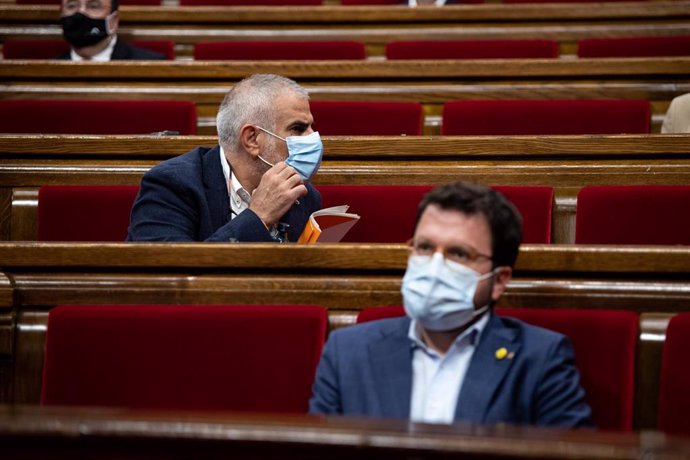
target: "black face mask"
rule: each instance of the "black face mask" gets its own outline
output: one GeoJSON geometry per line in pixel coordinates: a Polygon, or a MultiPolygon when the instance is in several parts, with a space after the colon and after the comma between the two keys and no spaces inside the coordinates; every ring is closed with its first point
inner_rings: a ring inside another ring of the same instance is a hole
{"type": "Polygon", "coordinates": [[[94,45],[109,36],[105,19],[95,19],[80,13],[76,13],[69,16],[65,16],[61,18],[61,22],[65,39],[75,48],[81,48],[94,45]]]}

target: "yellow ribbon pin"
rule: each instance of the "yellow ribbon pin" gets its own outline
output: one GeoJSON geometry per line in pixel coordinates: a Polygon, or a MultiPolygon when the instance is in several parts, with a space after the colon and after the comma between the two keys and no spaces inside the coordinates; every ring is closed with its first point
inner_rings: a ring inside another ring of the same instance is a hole
{"type": "Polygon", "coordinates": [[[495,355],[496,359],[501,360],[505,358],[508,354],[508,352],[506,348],[502,347],[498,349],[497,349],[495,353],[495,355]]]}

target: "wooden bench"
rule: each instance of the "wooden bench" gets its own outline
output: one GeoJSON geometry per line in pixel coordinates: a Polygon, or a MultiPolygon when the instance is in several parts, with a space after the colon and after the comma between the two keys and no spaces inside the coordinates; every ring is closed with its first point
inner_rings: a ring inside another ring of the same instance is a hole
{"type": "Polygon", "coordinates": [[[401,460],[412,458],[492,458],[549,460],[578,458],[631,460],[650,457],[669,458],[684,458],[690,449],[688,438],[666,437],[658,433],[615,433],[590,430],[549,430],[530,427],[482,427],[464,424],[448,425],[411,424],[403,420],[373,420],[326,417],[157,412],[105,409],[20,407],[16,408],[0,408],[0,438],[3,453],[9,458],[42,459],[49,460],[69,458],[136,458],[146,454],[146,458],[165,459],[194,458],[200,459],[231,458],[249,458],[263,460],[292,460],[310,458],[344,458],[401,460]]]}
{"type": "Polygon", "coordinates": [[[424,134],[439,134],[442,103],[457,99],[597,99],[608,98],[649,100],[652,106],[653,132],[658,132],[669,104],[674,97],[690,91],[690,58],[669,58],[632,58],[564,60],[548,59],[486,60],[462,61],[357,61],[268,61],[252,62],[206,61],[77,63],[53,61],[0,61],[0,98],[5,99],[158,99],[191,100],[196,102],[199,123],[198,134],[215,134],[215,115],[224,95],[233,83],[253,73],[278,73],[295,79],[307,89],[314,100],[356,100],[421,102],[426,117],[424,134]]]}
{"type": "MultiPolygon", "coordinates": [[[[39,402],[44,339],[49,309],[58,304],[155,304],[298,303],[320,304],[328,307],[331,328],[353,324],[357,311],[368,306],[401,304],[400,283],[406,262],[407,248],[403,245],[323,245],[225,244],[189,243],[185,244],[65,243],[3,242],[0,246],[0,372],[4,377],[0,394],[4,403],[26,404],[39,402]]],[[[637,360],[636,428],[650,428],[655,426],[660,356],[666,324],[672,313],[690,310],[690,247],[625,247],[550,245],[525,245],[520,253],[514,277],[499,305],[505,307],[623,309],[640,313],[641,329],[637,360]]]]}
{"type": "MultiPolygon", "coordinates": [[[[606,3],[596,8],[584,8],[577,4],[525,5],[510,5],[492,4],[447,6],[441,9],[412,9],[405,6],[350,6],[326,5],[319,7],[260,7],[211,7],[121,6],[120,34],[124,37],[134,39],[173,39],[177,44],[176,55],[190,57],[194,42],[213,40],[356,40],[366,42],[369,56],[382,56],[384,44],[393,40],[543,38],[555,39],[561,42],[561,53],[574,55],[576,41],[584,38],[659,35],[680,35],[690,33],[690,1],[637,2],[624,4],[606,3]]],[[[51,6],[34,6],[0,5],[0,42],[10,38],[61,38],[61,30],[57,21],[55,8],[51,6]]]]}
{"type": "MultiPolygon", "coordinates": [[[[690,135],[618,135],[614,136],[562,136],[364,137],[360,138],[334,137],[324,138],[325,154],[322,166],[314,181],[315,185],[438,184],[460,179],[472,180],[491,185],[545,185],[554,187],[555,197],[552,238],[553,243],[574,243],[574,222],[577,192],[584,185],[680,185],[690,183],[690,135]]],[[[0,135],[0,240],[35,240],[35,218],[38,186],[49,184],[70,185],[96,185],[139,184],[142,175],[151,167],[167,158],[184,153],[199,145],[215,146],[217,138],[197,136],[152,137],[148,136],[25,136],[0,135]]]]}

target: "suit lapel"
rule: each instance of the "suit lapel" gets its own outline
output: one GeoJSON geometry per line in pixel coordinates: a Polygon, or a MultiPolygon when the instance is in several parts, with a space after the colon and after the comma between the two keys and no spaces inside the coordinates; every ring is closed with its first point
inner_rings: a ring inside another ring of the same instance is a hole
{"type": "Polygon", "coordinates": [[[455,416],[456,421],[465,420],[479,423],[483,422],[490,406],[493,396],[509,370],[513,361],[512,357],[509,353],[517,354],[520,348],[513,331],[504,327],[499,317],[492,313],[472,358],[459,395],[455,416]],[[504,348],[507,354],[503,356],[496,352],[504,348]]]}
{"type": "Polygon", "coordinates": [[[202,171],[205,188],[206,197],[209,208],[212,226],[214,231],[226,223],[230,218],[229,211],[230,207],[228,187],[225,180],[220,162],[220,158],[219,145],[202,154],[202,171]]]}
{"type": "Polygon", "coordinates": [[[370,345],[370,357],[375,388],[380,402],[381,415],[386,417],[403,418],[409,418],[412,381],[412,347],[407,334],[410,322],[409,320],[401,320],[393,331],[383,331],[381,340],[375,342],[370,345]]]}

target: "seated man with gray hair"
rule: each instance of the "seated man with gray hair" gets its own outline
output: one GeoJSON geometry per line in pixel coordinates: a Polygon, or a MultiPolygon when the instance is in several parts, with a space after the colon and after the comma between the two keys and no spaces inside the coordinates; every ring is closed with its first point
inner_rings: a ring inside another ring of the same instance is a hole
{"type": "Polygon", "coordinates": [[[307,91],[292,80],[277,75],[255,74],[239,82],[226,95],[217,114],[218,145],[212,148],[200,147],[155,166],[145,174],[131,213],[128,241],[235,241],[246,242],[297,241],[311,213],[321,208],[321,196],[309,181],[320,165],[323,149],[319,134],[312,129],[313,120],[307,91]]]}

